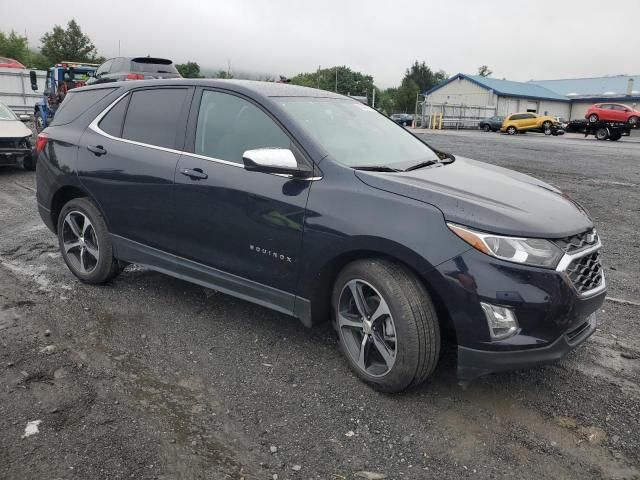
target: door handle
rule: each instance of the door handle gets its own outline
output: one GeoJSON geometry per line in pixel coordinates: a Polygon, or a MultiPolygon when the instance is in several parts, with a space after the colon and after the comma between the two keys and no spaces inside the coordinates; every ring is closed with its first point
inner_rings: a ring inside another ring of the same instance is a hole
{"type": "Polygon", "coordinates": [[[103,155],[107,153],[106,149],[103,146],[99,145],[94,146],[90,145],[86,148],[97,156],[99,156],[103,155]]]}
{"type": "Polygon", "coordinates": [[[207,179],[208,175],[201,170],[203,169],[197,168],[191,169],[183,168],[185,169],[181,169],[180,173],[192,179],[192,180],[196,180],[207,179]]]}

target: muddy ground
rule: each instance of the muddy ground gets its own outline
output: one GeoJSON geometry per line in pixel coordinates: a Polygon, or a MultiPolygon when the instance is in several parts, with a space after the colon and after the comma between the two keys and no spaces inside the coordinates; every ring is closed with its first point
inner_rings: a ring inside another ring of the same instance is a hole
{"type": "MultiPolygon", "coordinates": [[[[328,326],[307,330],[293,318],[132,265],[110,285],[95,288],[78,283],[61,261],[55,237],[44,227],[35,209],[34,174],[17,169],[0,169],[0,479],[241,479],[358,479],[366,472],[385,474],[390,479],[457,478],[640,478],[640,305],[607,300],[599,314],[600,328],[588,342],[557,365],[487,377],[463,389],[456,384],[454,352],[447,350],[434,377],[421,387],[397,396],[378,394],[355,379],[337,350],[335,336],[328,326]],[[38,433],[22,438],[28,422],[39,420],[38,433]]],[[[536,175],[568,191],[591,211],[602,237],[610,298],[640,302],[640,139],[611,142],[584,141],[577,136],[549,138],[534,134],[513,137],[475,132],[447,132],[424,135],[436,147],[536,175]]]]}

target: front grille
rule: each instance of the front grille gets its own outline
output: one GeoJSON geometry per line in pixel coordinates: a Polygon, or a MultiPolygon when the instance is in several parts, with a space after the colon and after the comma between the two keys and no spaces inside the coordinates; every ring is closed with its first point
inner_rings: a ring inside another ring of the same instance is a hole
{"type": "Polygon", "coordinates": [[[580,293],[584,293],[599,287],[603,281],[603,274],[599,251],[594,252],[574,260],[567,267],[566,272],[576,289],[580,293]]]}
{"type": "Polygon", "coordinates": [[[566,253],[571,254],[594,245],[598,243],[598,237],[595,230],[591,229],[584,232],[567,237],[555,240],[554,243],[566,253]]]}
{"type": "Polygon", "coordinates": [[[21,139],[13,138],[0,138],[0,149],[5,148],[15,148],[19,146],[20,140],[21,139]]]}

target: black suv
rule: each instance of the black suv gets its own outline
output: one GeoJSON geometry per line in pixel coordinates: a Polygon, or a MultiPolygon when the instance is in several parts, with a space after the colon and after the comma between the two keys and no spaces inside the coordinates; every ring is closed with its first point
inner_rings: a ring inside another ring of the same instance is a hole
{"type": "Polygon", "coordinates": [[[182,78],[171,60],[159,58],[147,57],[118,57],[107,60],[99,66],[94,77],[90,78],[87,83],[89,85],[127,80],[140,80],[178,78],[182,78]]]}
{"type": "Polygon", "coordinates": [[[50,127],[40,135],[36,198],[43,221],[57,234],[62,255],[70,270],[83,282],[97,284],[109,281],[128,263],[136,263],[298,317],[306,326],[333,318],[341,347],[351,367],[363,379],[383,391],[396,392],[423,381],[435,370],[443,337],[457,342],[459,378],[466,381],[487,373],[557,361],[596,329],[595,314],[605,297],[605,281],[600,260],[600,241],[587,214],[579,204],[552,186],[528,176],[433,149],[394,122],[358,101],[329,92],[283,84],[228,80],[169,80],[116,83],[70,91],[50,127]]]}

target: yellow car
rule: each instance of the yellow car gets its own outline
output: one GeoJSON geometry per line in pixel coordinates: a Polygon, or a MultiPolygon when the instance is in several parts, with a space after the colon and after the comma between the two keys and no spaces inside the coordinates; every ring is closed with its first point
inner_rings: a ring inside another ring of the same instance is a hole
{"type": "Polygon", "coordinates": [[[551,116],[538,115],[534,113],[529,113],[525,112],[512,114],[506,117],[500,130],[501,132],[505,132],[511,135],[514,135],[520,132],[533,131],[545,132],[546,130],[550,130],[553,125],[558,122],[551,116]]]}

